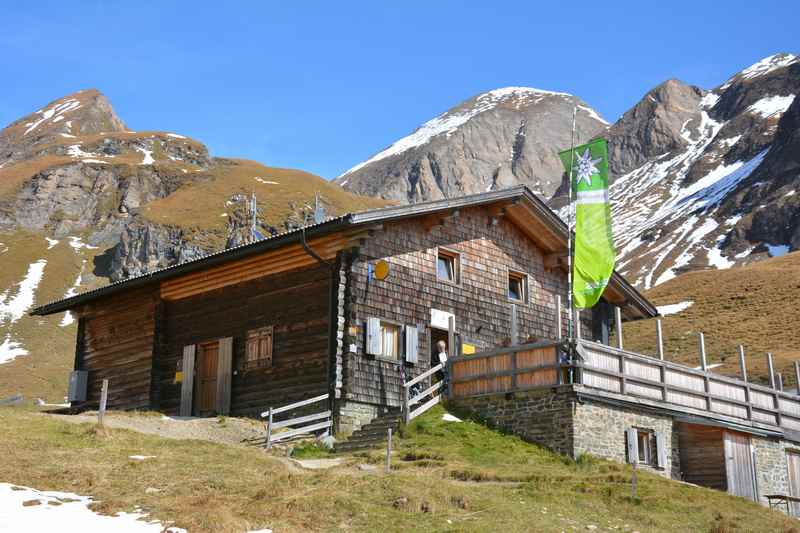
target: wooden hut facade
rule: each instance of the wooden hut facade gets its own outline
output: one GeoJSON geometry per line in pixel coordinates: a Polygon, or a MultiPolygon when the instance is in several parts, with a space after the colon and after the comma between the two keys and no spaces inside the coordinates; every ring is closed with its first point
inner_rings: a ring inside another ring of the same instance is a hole
{"type": "MultiPolygon", "coordinates": [[[[42,315],[70,311],[79,318],[74,370],[86,372],[86,395],[74,407],[97,406],[103,378],[109,380],[108,407],[116,409],[155,409],[172,415],[203,416],[218,414],[254,416],[269,408],[330,392],[331,407],[343,431],[352,431],[381,413],[401,406],[404,382],[429,369],[436,341],[445,340],[452,355],[537,339],[553,339],[556,334],[557,296],[566,294],[566,228],[562,221],[526,187],[413,205],[384,208],[343,216],[38,307],[32,314],[42,315]]],[[[620,276],[614,273],[602,305],[581,318],[584,337],[606,341],[615,305],[630,319],[655,316],[656,309],[620,276]]]]}

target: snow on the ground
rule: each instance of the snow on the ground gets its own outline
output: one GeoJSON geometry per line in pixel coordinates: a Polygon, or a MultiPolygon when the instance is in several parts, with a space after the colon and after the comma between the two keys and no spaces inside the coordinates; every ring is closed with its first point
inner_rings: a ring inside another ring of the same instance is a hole
{"type": "Polygon", "coordinates": [[[167,133],[167,136],[179,139],[186,139],[186,137],[178,134],[172,133],[167,133]]]}
{"type": "Polygon", "coordinates": [[[97,249],[98,247],[87,244],[82,241],[81,237],[75,236],[69,236],[69,245],[77,251],[83,248],[90,249],[97,249]]]}
{"type": "Polygon", "coordinates": [[[789,252],[790,246],[788,245],[773,245],[767,244],[768,251],[771,257],[776,257],[784,255],[789,252]]]}
{"type": "Polygon", "coordinates": [[[143,161],[139,164],[144,165],[151,165],[156,161],[152,156],[153,151],[145,148],[137,146],[135,149],[143,154],[143,161]]]}
{"type": "MultiPolygon", "coordinates": [[[[71,286],[65,294],[63,298],[69,298],[75,296],[80,285],[82,281],[83,266],[82,264],[81,270],[78,275],[72,287],[71,286]]],[[[74,318],[70,311],[66,311],[59,324],[60,327],[64,327],[74,323],[74,318]]],[[[82,261],[85,265],[86,260],[82,261]]]]}
{"type": "Polygon", "coordinates": [[[130,458],[129,459],[140,461],[142,461],[147,459],[156,458],[156,456],[152,455],[132,455],[128,457],[130,458]]]}
{"type": "Polygon", "coordinates": [[[14,359],[19,356],[27,355],[29,352],[19,343],[12,340],[10,334],[7,334],[2,344],[0,344],[0,364],[6,363],[14,359]]]}
{"type": "Polygon", "coordinates": [[[48,250],[51,249],[59,243],[59,240],[48,238],[50,237],[45,237],[46,240],[48,244],[48,250]]]}
{"type": "Polygon", "coordinates": [[[462,420],[455,416],[449,413],[445,413],[444,415],[443,413],[442,419],[443,421],[452,422],[461,422],[462,420]]]}
{"type": "Polygon", "coordinates": [[[4,293],[0,294],[0,324],[6,322],[12,324],[21,318],[30,309],[34,302],[35,292],[42,278],[45,267],[47,263],[46,259],[41,259],[36,262],[29,265],[27,272],[23,280],[18,283],[16,293],[13,297],[9,295],[10,289],[7,289],[4,293]]]}
{"type": "Polygon", "coordinates": [[[673,314],[677,314],[693,305],[694,301],[689,300],[674,304],[670,304],[662,306],[657,306],[658,313],[662,316],[667,316],[673,314]]]}
{"type": "Polygon", "coordinates": [[[257,177],[257,176],[253,178],[260,183],[265,184],[279,184],[279,182],[268,180],[265,179],[261,177],[257,177]]]}
{"type": "Polygon", "coordinates": [[[771,96],[763,98],[748,107],[746,111],[757,114],[763,117],[768,117],[777,113],[784,113],[789,107],[795,99],[795,95],[790,95],[786,96],[771,96]]]}
{"type": "Polygon", "coordinates": [[[611,124],[601,116],[593,109],[589,107],[578,104],[577,108],[587,113],[590,117],[595,119],[606,125],[610,125],[611,124]]]}
{"type": "Polygon", "coordinates": [[[509,98],[516,98],[519,104],[538,103],[543,98],[553,96],[572,97],[566,93],[549,91],[526,87],[507,87],[487,92],[476,97],[473,105],[446,112],[426,122],[409,135],[397,141],[376,155],[344,172],[340,177],[352,173],[369,164],[401,153],[426,143],[435,136],[446,133],[451,134],[457,128],[482,112],[488,111],[509,98]]]}
{"type": "Polygon", "coordinates": [[[55,532],[59,531],[68,532],[79,531],[83,533],[104,533],[110,531],[117,533],[160,533],[164,531],[171,533],[187,533],[184,529],[173,527],[166,528],[161,522],[141,520],[148,515],[138,511],[131,513],[120,512],[113,516],[98,515],[89,509],[89,505],[93,502],[92,498],[71,493],[52,491],[40,491],[35,489],[13,485],[8,483],[0,483],[0,532],[55,532]]]}

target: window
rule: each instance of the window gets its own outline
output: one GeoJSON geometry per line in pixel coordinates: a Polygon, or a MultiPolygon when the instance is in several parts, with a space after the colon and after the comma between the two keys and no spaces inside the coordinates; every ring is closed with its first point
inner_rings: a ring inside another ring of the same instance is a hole
{"type": "Polygon", "coordinates": [[[637,430],[637,437],[638,457],[639,463],[646,464],[652,464],[652,433],[644,430],[637,430]]]}
{"type": "Polygon", "coordinates": [[[388,358],[400,360],[400,337],[401,329],[399,325],[381,321],[380,328],[381,350],[381,355],[388,358]]]}
{"type": "Polygon", "coordinates": [[[271,367],[273,355],[273,326],[265,327],[248,331],[247,338],[245,368],[252,368],[271,367]]]}
{"type": "Polygon", "coordinates": [[[459,254],[447,250],[439,249],[437,257],[437,278],[441,280],[453,283],[459,283],[460,272],[459,271],[459,254]]]}
{"type": "Polygon", "coordinates": [[[527,302],[527,275],[517,272],[509,271],[508,276],[508,297],[510,300],[524,303],[527,302]]]}

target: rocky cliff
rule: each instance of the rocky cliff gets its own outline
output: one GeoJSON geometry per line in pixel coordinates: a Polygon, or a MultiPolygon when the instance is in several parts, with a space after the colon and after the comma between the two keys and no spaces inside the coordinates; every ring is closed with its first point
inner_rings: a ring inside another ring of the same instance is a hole
{"type": "Polygon", "coordinates": [[[411,203],[505,188],[522,182],[546,197],[552,195],[560,185],[561,173],[557,151],[570,146],[573,108],[577,108],[576,123],[576,142],[583,142],[603,131],[608,126],[598,113],[577,97],[568,94],[523,87],[508,87],[477,95],[425,123],[411,134],[336,178],[335,182],[352,192],[411,203]]]}

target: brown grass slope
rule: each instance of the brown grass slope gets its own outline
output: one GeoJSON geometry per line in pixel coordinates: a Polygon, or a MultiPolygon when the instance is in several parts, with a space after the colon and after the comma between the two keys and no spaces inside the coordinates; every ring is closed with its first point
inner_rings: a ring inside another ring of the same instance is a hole
{"type": "Polygon", "coordinates": [[[6,450],[0,465],[0,481],[46,490],[64,490],[95,497],[94,510],[109,514],[141,507],[152,518],[197,532],[237,532],[268,527],[278,532],[331,531],[373,532],[488,531],[526,532],[597,531],[643,532],[736,532],[763,531],[798,533],[797,520],[744,499],[639,471],[637,498],[631,498],[631,467],[585,457],[576,462],[470,421],[456,423],[441,421],[443,412],[439,407],[417,419],[397,437],[392,474],[383,473],[383,454],[379,451],[345,457],[345,464],[328,470],[312,471],[288,467],[286,458],[257,449],[190,440],[172,440],[125,430],[101,430],[90,424],[76,425],[17,409],[0,408],[0,449],[6,450]],[[131,455],[154,456],[142,462],[129,459],[131,455]]]}
{"type": "MultiPolygon", "coordinates": [[[[738,376],[738,345],[744,345],[749,376],[765,384],[767,377],[765,353],[773,353],[776,372],[782,372],[785,386],[795,386],[793,363],[800,358],[800,251],[731,269],[686,273],[646,292],[646,296],[658,306],[693,300],[694,304],[680,313],[662,318],[666,359],[699,366],[698,333],[704,332],[709,363],[724,362],[715,372],[738,376]]],[[[649,320],[625,325],[623,335],[625,348],[651,355],[655,355],[655,321],[649,320]]]]}

